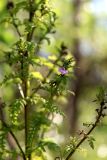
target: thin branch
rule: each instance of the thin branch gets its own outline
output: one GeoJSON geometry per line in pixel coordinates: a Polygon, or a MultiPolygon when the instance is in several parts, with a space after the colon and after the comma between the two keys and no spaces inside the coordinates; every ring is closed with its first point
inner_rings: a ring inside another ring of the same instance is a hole
{"type": "MultiPolygon", "coordinates": [[[[7,142],[9,146],[9,147],[11,150],[15,150],[16,149],[16,145],[14,144],[13,139],[10,133],[8,133],[7,136],[7,142]]],[[[0,101],[0,120],[4,122],[6,121],[6,117],[4,111],[3,110],[4,104],[5,103],[1,102],[1,98],[0,101]],[[2,112],[1,110],[2,108],[2,112]]],[[[3,126],[3,125],[2,124],[2,126],[3,126]]]]}
{"type": "Polygon", "coordinates": [[[13,26],[14,26],[16,30],[18,35],[19,35],[20,38],[21,36],[21,34],[19,30],[18,26],[15,21],[14,16],[11,11],[10,13],[9,11],[11,18],[12,16],[12,20],[13,26]]]}
{"type": "Polygon", "coordinates": [[[12,23],[16,30],[19,36],[20,38],[21,36],[21,34],[19,30],[18,26],[15,21],[14,16],[13,10],[14,6],[14,3],[13,2],[8,0],[7,3],[7,10],[8,10],[10,15],[12,19],[12,23]]]}
{"type": "Polygon", "coordinates": [[[24,160],[26,160],[26,158],[24,153],[17,139],[15,135],[12,131],[12,130],[9,131],[10,133],[14,139],[22,154],[24,160]]]}
{"type": "Polygon", "coordinates": [[[13,18],[13,24],[16,29],[17,33],[18,33],[19,37],[21,37],[21,34],[16,23],[15,22],[13,18]]]}
{"type": "Polygon", "coordinates": [[[3,111],[2,107],[3,105],[1,103],[0,108],[0,119],[4,127],[7,128],[9,133],[10,133],[17,145],[22,154],[24,160],[26,160],[25,154],[24,153],[15,135],[9,126],[5,121],[3,117],[3,111]]]}
{"type": "Polygon", "coordinates": [[[98,115],[95,122],[90,129],[78,143],[75,148],[71,151],[65,159],[65,160],[69,160],[71,157],[79,147],[88,137],[90,134],[97,126],[100,121],[101,118],[103,114],[102,111],[103,113],[103,108],[104,104],[102,102],[100,105],[100,109],[98,113],[98,115]]]}

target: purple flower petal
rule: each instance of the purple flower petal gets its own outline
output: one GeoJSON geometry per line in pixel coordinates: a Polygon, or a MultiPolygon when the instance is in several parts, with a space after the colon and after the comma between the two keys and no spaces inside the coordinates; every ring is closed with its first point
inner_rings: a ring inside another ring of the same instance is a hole
{"type": "Polygon", "coordinates": [[[59,68],[59,72],[63,75],[64,75],[68,73],[68,69],[67,71],[64,67],[60,67],[62,68],[59,68]]]}

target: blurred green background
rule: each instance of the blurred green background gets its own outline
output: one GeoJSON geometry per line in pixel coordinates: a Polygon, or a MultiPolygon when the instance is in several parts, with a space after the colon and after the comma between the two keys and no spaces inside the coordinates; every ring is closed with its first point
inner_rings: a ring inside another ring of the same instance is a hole
{"type": "MultiPolygon", "coordinates": [[[[56,52],[55,50],[63,41],[68,47],[68,48],[74,56],[76,61],[75,80],[71,78],[69,84],[71,88],[75,93],[75,96],[71,95],[68,96],[68,101],[62,101],[66,114],[66,118],[63,120],[61,116],[56,116],[55,121],[59,127],[59,131],[52,131],[46,136],[53,136],[57,142],[62,143],[71,135],[79,129],[83,128],[83,122],[89,122],[95,120],[95,107],[98,105],[93,102],[95,98],[98,91],[98,87],[102,86],[106,88],[107,84],[107,0],[52,0],[52,6],[57,14],[58,17],[56,25],[56,32],[54,36],[50,35],[52,45],[48,46],[45,42],[43,45],[42,51],[46,53],[56,52]]],[[[78,152],[73,156],[73,160],[79,160],[77,159],[88,160],[107,160],[107,118],[105,118],[101,125],[97,127],[95,131],[92,133],[96,140],[95,143],[95,149],[93,150],[90,148],[87,142],[82,145],[83,149],[83,152],[78,152]]],[[[2,64],[3,60],[3,54],[2,50],[6,50],[16,41],[16,37],[14,32],[14,28],[5,24],[5,28],[1,22],[0,27],[0,67],[0,79],[2,79],[4,73],[8,73],[10,68],[6,64],[2,64]]],[[[4,99],[8,100],[13,97],[13,93],[9,87],[5,89],[0,90],[0,96],[4,95],[4,99]]],[[[6,0],[0,0],[0,19],[6,16],[5,11],[6,0]]]]}

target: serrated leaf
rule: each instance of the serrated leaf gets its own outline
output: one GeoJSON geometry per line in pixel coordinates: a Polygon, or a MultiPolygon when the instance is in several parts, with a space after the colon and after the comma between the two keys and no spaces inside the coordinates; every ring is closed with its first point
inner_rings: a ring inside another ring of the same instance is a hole
{"type": "Polygon", "coordinates": [[[27,102],[23,99],[17,99],[10,105],[9,110],[10,116],[12,124],[17,125],[18,125],[18,117],[21,112],[23,108],[26,103],[27,102]]]}

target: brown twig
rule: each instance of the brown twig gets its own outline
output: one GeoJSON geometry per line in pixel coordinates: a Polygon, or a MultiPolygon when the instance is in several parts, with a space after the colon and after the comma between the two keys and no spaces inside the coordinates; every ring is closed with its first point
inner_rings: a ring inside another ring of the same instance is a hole
{"type": "Polygon", "coordinates": [[[75,147],[68,155],[65,159],[65,160],[69,160],[71,157],[80,146],[88,137],[91,133],[97,126],[100,121],[100,120],[103,115],[102,111],[103,113],[103,110],[104,102],[103,101],[100,105],[100,108],[98,112],[97,111],[98,114],[95,122],[89,130],[84,136],[78,143],[75,147]]]}

